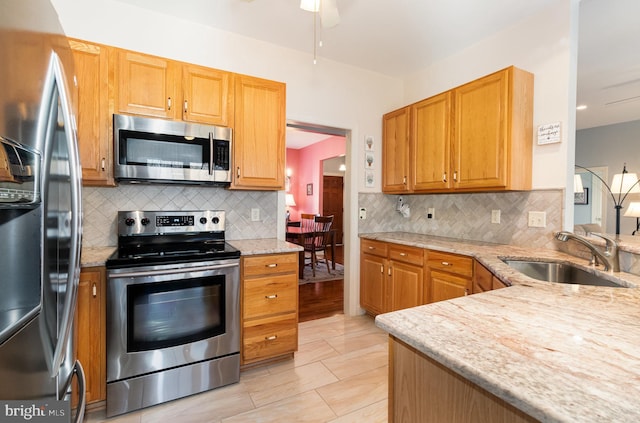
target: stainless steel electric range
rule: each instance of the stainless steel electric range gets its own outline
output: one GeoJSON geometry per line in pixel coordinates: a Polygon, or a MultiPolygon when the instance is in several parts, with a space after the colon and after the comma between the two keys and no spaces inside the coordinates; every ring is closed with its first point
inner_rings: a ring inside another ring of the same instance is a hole
{"type": "Polygon", "coordinates": [[[239,251],[225,242],[225,211],[207,210],[203,211],[130,211],[118,213],[118,249],[107,261],[107,413],[109,417],[237,382],[239,378],[240,358],[239,251]]]}

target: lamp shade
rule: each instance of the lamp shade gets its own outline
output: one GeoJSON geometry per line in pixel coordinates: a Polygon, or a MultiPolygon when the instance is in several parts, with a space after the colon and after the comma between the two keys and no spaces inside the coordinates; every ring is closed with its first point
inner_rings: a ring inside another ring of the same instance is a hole
{"type": "Polygon", "coordinates": [[[640,202],[630,202],[628,207],[624,214],[624,216],[629,217],[640,217],[640,202]]]}
{"type": "Polygon", "coordinates": [[[300,8],[307,11],[314,12],[318,12],[320,8],[320,0],[301,0],[300,4],[300,8]]]}
{"type": "Polygon", "coordinates": [[[636,173],[623,172],[623,173],[614,175],[613,180],[611,186],[611,192],[615,194],[640,193],[640,187],[638,184],[638,178],[636,173]]]}
{"type": "Polygon", "coordinates": [[[295,207],[296,205],[293,194],[286,194],[285,198],[286,206],[289,207],[295,207]]]}
{"type": "Polygon", "coordinates": [[[577,174],[575,174],[574,177],[574,193],[580,193],[584,192],[581,175],[577,174]]]}

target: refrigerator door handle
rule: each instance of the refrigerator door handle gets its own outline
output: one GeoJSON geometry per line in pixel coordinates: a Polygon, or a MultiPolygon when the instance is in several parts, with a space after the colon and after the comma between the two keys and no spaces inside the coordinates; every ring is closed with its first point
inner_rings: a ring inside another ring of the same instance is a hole
{"type": "MultiPolygon", "coordinates": [[[[65,128],[65,139],[67,144],[69,156],[69,165],[71,192],[71,220],[70,224],[71,240],[67,286],[63,309],[62,323],[55,348],[50,373],[52,377],[57,376],[65,356],[67,342],[70,337],[76,303],[80,269],[81,221],[81,177],[77,143],[76,127],[69,96],[69,92],[62,63],[58,55],[52,52],[45,84],[43,104],[49,104],[51,108],[59,106],[54,103],[56,87],[59,98],[59,105],[65,128]]],[[[43,112],[51,115],[52,110],[43,107],[43,112]]]]}
{"type": "Polygon", "coordinates": [[[67,382],[63,392],[68,392],[73,379],[74,374],[78,379],[78,392],[79,392],[77,409],[76,410],[76,417],[73,423],[82,423],[84,419],[84,416],[86,408],[86,377],[82,366],[80,361],[76,360],[72,371],[72,375],[67,382]]]}

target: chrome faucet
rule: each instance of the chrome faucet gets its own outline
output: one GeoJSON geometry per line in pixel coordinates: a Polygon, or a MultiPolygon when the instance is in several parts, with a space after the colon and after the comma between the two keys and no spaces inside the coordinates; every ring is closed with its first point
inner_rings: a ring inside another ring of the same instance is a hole
{"type": "Polygon", "coordinates": [[[586,238],[567,231],[560,231],[555,234],[555,238],[561,241],[565,242],[571,239],[587,247],[590,251],[592,255],[592,261],[596,266],[598,263],[598,259],[604,266],[605,271],[611,270],[614,272],[619,272],[620,270],[617,244],[614,238],[608,236],[600,233],[590,233],[590,235],[600,237],[606,241],[605,251],[601,251],[598,247],[594,245],[586,238]]]}

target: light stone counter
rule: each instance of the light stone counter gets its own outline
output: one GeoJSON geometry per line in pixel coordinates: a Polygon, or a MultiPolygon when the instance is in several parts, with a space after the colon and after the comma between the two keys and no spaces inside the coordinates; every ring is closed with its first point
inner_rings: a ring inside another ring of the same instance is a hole
{"type": "Polygon", "coordinates": [[[275,254],[277,253],[298,252],[303,251],[302,247],[296,244],[274,238],[269,238],[267,239],[232,240],[226,240],[229,244],[241,251],[241,255],[275,254]]]}
{"type": "MultiPolygon", "coordinates": [[[[556,251],[531,249],[410,234],[362,234],[363,238],[377,239],[473,256],[511,286],[507,288],[376,316],[376,324],[394,336],[538,420],[548,422],[640,422],[640,289],[597,287],[540,282],[522,275],[501,262],[498,257],[539,258],[553,258],[585,265],[586,261],[556,251]]],[[[630,286],[640,286],[640,277],[616,272],[608,277],[622,279],[630,286]]]]}
{"type": "Polygon", "coordinates": [[[81,253],[81,267],[89,267],[104,266],[107,260],[112,253],[116,251],[117,247],[114,246],[110,247],[83,247],[81,253]]]}

